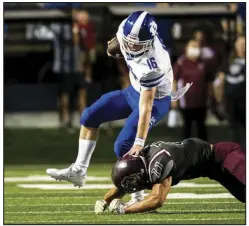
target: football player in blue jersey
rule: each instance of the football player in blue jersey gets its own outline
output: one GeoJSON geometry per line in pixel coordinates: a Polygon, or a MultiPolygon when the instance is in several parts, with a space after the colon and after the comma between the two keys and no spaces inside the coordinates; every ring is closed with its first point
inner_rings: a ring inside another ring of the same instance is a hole
{"type": "MultiPolygon", "coordinates": [[[[80,121],[81,127],[79,141],[78,155],[76,161],[69,168],[63,169],[47,169],[47,174],[58,180],[65,180],[71,182],[76,186],[83,186],[86,178],[87,170],[91,157],[96,145],[99,127],[102,123],[127,118],[126,123],[117,138],[114,145],[114,152],[119,159],[127,153],[132,154],[138,153],[144,146],[149,131],[166,115],[169,110],[172,99],[178,99],[186,92],[190,84],[172,94],[173,74],[169,55],[165,46],[159,36],[157,30],[157,24],[154,17],[149,13],[145,11],[139,11],[131,14],[120,24],[116,36],[120,45],[120,49],[129,69],[129,75],[131,84],[127,89],[110,92],[104,95],[89,107],[85,109],[81,116],[80,121]]],[[[133,195],[134,202],[143,199],[143,192],[139,192],[133,195]]]]}

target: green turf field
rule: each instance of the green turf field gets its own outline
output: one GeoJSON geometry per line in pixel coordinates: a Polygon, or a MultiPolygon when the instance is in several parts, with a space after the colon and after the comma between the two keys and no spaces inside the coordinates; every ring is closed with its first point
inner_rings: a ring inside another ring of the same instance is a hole
{"type": "MultiPolygon", "coordinates": [[[[155,213],[149,213],[129,215],[116,215],[108,213],[97,215],[93,212],[95,201],[102,198],[105,193],[111,185],[110,177],[111,165],[107,164],[92,164],[88,172],[89,179],[86,185],[85,189],[74,188],[72,184],[57,181],[45,176],[45,169],[54,165],[40,165],[5,165],[4,204],[4,223],[7,224],[245,224],[245,205],[241,203],[231,196],[228,191],[216,183],[207,179],[201,179],[189,181],[185,181],[177,187],[173,187],[167,200],[164,206],[155,213]]],[[[56,165],[56,167],[64,167],[68,165],[56,165]]],[[[130,198],[126,196],[126,201],[130,198]]]]}

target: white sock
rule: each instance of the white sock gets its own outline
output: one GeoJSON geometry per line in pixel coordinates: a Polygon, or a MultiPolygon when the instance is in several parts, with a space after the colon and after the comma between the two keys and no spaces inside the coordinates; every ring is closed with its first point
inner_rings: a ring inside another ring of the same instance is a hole
{"type": "Polygon", "coordinates": [[[142,190],[131,194],[132,200],[143,200],[144,196],[144,190],[142,190]]]}
{"type": "Polygon", "coordinates": [[[75,169],[81,169],[82,171],[82,175],[86,174],[87,168],[88,168],[91,157],[96,145],[96,141],[81,139],[79,139],[79,142],[78,155],[74,165],[75,169]]]}

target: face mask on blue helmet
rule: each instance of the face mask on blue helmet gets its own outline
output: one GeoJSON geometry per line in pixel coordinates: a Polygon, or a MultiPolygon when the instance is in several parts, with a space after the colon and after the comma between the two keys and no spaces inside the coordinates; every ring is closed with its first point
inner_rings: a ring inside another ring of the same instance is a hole
{"type": "Polygon", "coordinates": [[[130,15],[127,19],[124,25],[123,30],[123,46],[128,56],[133,58],[140,57],[147,53],[148,52],[153,48],[154,40],[157,34],[157,25],[153,16],[147,12],[143,11],[139,11],[130,15]]]}

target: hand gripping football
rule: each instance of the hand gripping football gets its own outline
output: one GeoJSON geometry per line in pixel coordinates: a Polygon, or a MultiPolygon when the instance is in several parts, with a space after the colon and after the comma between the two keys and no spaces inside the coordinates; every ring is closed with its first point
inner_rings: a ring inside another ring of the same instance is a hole
{"type": "Polygon", "coordinates": [[[123,56],[120,49],[120,45],[117,38],[115,37],[110,41],[108,43],[107,54],[110,56],[114,57],[115,59],[119,59],[123,58],[123,56]]]}

